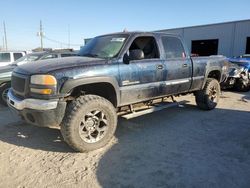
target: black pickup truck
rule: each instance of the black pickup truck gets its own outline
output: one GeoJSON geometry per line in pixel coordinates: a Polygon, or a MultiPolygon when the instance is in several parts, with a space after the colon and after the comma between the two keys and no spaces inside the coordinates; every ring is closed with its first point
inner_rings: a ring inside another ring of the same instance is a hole
{"type": "Polygon", "coordinates": [[[165,97],[171,97],[183,94],[194,93],[198,107],[205,110],[210,110],[215,108],[219,100],[220,92],[220,83],[224,78],[227,66],[225,66],[226,58],[222,56],[191,58],[181,38],[177,36],[163,33],[139,32],[123,32],[95,37],[79,51],[79,57],[69,57],[58,59],[44,60],[40,63],[27,63],[16,68],[12,74],[12,87],[8,93],[8,105],[13,109],[25,120],[29,123],[41,126],[49,126],[60,125],[61,132],[64,139],[73,149],[83,152],[93,150],[102,147],[107,144],[115,132],[117,124],[117,116],[121,114],[136,116],[135,105],[142,104],[149,106],[157,101],[164,101],[165,97]]]}

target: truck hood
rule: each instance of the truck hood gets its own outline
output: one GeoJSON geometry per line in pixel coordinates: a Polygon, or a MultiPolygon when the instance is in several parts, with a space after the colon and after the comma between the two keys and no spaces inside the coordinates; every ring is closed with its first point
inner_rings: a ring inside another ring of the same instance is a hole
{"type": "Polygon", "coordinates": [[[14,71],[15,72],[22,74],[28,75],[35,74],[47,73],[61,69],[64,69],[78,67],[92,66],[94,65],[103,64],[107,63],[107,60],[98,58],[86,57],[79,57],[77,56],[75,57],[56,58],[54,59],[40,60],[24,64],[17,67],[14,71]]]}

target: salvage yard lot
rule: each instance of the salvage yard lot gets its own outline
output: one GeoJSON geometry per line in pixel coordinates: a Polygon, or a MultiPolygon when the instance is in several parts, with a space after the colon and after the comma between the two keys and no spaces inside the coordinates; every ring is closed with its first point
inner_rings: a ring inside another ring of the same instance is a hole
{"type": "Polygon", "coordinates": [[[8,108],[0,106],[0,187],[59,187],[63,186],[78,187],[183,187],[250,187],[250,93],[243,93],[223,92],[219,105],[214,111],[202,111],[196,108],[193,95],[177,98],[177,100],[188,100],[189,104],[164,110],[129,120],[120,119],[115,137],[107,147],[88,153],[76,153],[64,143],[58,129],[42,128],[28,125],[20,121],[8,108]]]}

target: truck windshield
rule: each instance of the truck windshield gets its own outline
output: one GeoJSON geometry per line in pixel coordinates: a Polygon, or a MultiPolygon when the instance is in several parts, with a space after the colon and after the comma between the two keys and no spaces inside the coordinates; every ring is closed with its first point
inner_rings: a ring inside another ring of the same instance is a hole
{"type": "Polygon", "coordinates": [[[81,56],[94,57],[107,59],[105,58],[111,58],[116,57],[119,53],[124,44],[128,37],[128,34],[117,34],[115,35],[109,35],[96,37],[91,40],[80,50],[79,55],[81,56]]]}

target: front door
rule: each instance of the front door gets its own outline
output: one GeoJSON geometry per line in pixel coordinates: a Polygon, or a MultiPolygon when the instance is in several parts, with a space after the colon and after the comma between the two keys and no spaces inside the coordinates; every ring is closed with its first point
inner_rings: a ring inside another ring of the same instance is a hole
{"type": "Polygon", "coordinates": [[[156,41],[153,36],[149,36],[145,37],[137,37],[133,42],[129,48],[128,53],[129,51],[138,49],[142,50],[144,54],[144,58],[140,60],[134,60],[129,62],[129,64],[125,64],[123,63],[119,64],[120,79],[121,93],[121,101],[122,105],[130,104],[140,102],[160,95],[161,85],[164,79],[164,61],[160,59],[159,54],[158,46],[156,41]]]}

